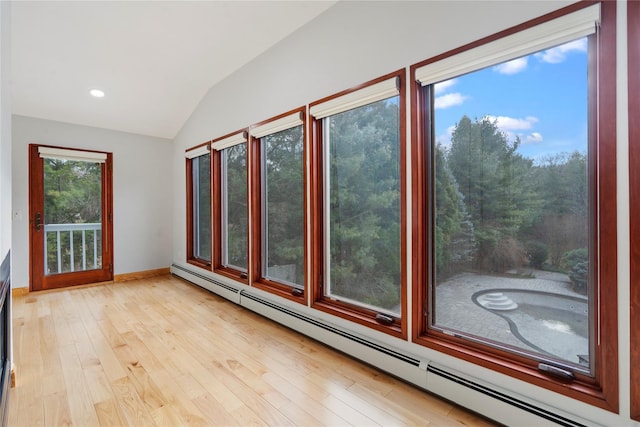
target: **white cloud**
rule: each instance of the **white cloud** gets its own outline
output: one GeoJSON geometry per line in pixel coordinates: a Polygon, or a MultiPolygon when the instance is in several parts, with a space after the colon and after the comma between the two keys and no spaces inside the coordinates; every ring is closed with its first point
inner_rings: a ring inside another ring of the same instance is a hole
{"type": "Polygon", "coordinates": [[[521,130],[526,130],[531,129],[533,125],[539,121],[538,118],[531,116],[524,118],[514,118],[506,116],[486,116],[485,118],[493,122],[494,120],[497,124],[498,128],[504,131],[521,130]]]}
{"type": "Polygon", "coordinates": [[[434,86],[435,95],[439,95],[445,92],[457,83],[455,79],[452,79],[444,81],[437,83],[434,86]]]}
{"type": "Polygon", "coordinates": [[[434,109],[443,109],[459,105],[461,105],[468,97],[463,95],[460,93],[451,93],[436,97],[434,100],[434,109]]]}
{"type": "Polygon", "coordinates": [[[552,64],[560,63],[564,61],[568,53],[573,52],[587,52],[587,41],[584,37],[583,39],[576,40],[544,51],[536,54],[535,55],[540,61],[552,64]]]}
{"type": "Polygon", "coordinates": [[[451,145],[452,134],[456,127],[457,126],[453,125],[447,128],[445,133],[436,137],[436,140],[437,144],[441,145],[446,148],[450,147],[451,145]]]}
{"type": "Polygon", "coordinates": [[[498,65],[494,67],[494,70],[501,74],[507,75],[511,75],[519,73],[527,68],[528,58],[523,56],[522,58],[518,58],[498,65]]]}
{"type": "Polygon", "coordinates": [[[527,143],[536,143],[544,141],[542,135],[538,132],[534,132],[526,136],[525,141],[527,143]]]}

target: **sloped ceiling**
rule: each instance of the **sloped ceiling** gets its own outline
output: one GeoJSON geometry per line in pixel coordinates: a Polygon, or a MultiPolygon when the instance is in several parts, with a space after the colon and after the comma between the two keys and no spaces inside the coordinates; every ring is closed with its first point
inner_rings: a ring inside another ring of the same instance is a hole
{"type": "Polygon", "coordinates": [[[101,1],[40,2],[14,1],[12,5],[11,46],[12,109],[15,114],[173,139],[209,88],[332,6],[334,1],[101,1]],[[103,90],[107,96],[98,100],[88,94],[93,87],[103,90]]]}

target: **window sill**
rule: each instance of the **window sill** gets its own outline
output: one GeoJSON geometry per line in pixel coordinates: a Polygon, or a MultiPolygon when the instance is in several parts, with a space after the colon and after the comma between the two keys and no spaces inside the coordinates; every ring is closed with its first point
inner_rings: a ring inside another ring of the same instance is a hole
{"type": "Polygon", "coordinates": [[[375,318],[377,313],[372,311],[357,309],[353,307],[336,301],[321,300],[312,303],[312,308],[337,316],[346,320],[351,321],[369,327],[373,329],[402,339],[407,339],[405,322],[401,319],[396,320],[395,324],[389,325],[385,325],[379,322],[375,318]]]}
{"type": "Polygon", "coordinates": [[[213,269],[214,274],[215,273],[234,280],[244,284],[248,285],[247,273],[230,268],[221,266],[213,269]]]}
{"type": "Polygon", "coordinates": [[[193,265],[206,270],[208,271],[212,271],[211,264],[197,259],[188,259],[187,262],[188,264],[193,265]]]}
{"type": "Polygon", "coordinates": [[[299,295],[294,295],[292,291],[295,289],[299,289],[292,286],[284,285],[277,282],[262,278],[253,282],[252,285],[254,287],[273,294],[278,296],[300,304],[306,305],[306,292],[301,289],[302,293],[299,295]]]}

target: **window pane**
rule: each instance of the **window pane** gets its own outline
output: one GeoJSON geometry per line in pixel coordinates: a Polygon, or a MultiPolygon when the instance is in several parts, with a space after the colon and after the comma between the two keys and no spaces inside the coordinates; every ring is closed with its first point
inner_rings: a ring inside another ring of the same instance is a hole
{"type": "Polygon", "coordinates": [[[433,218],[434,278],[432,292],[435,301],[431,320],[434,327],[526,352],[586,371],[590,370],[590,276],[589,213],[587,93],[587,39],[583,39],[434,85],[433,105],[435,145],[431,151],[434,167],[433,218]]]}
{"type": "Polygon", "coordinates": [[[222,265],[232,267],[243,271],[247,270],[247,181],[246,158],[246,144],[239,144],[222,151],[222,230],[223,234],[222,257],[222,265]]]}
{"type": "Polygon", "coordinates": [[[399,161],[399,97],[394,97],[329,117],[324,120],[325,172],[325,225],[328,243],[325,274],[325,292],[326,296],[397,315],[400,314],[401,261],[400,250],[400,182],[399,161]]]}
{"type": "Polygon", "coordinates": [[[83,161],[43,158],[44,194],[44,263],[45,275],[97,269],[102,269],[102,164],[83,161]]]}
{"type": "Polygon", "coordinates": [[[265,207],[263,205],[265,246],[263,276],[302,287],[304,282],[304,245],[303,152],[303,127],[299,126],[267,136],[262,139],[264,170],[263,188],[265,207]]]}
{"type": "Polygon", "coordinates": [[[193,213],[193,251],[194,257],[202,260],[211,261],[211,182],[210,155],[206,154],[192,159],[193,205],[192,209],[193,213]]]}

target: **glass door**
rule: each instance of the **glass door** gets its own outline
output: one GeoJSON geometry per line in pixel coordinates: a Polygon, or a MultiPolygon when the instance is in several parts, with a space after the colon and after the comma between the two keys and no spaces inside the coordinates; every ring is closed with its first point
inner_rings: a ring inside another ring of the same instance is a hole
{"type": "Polygon", "coordinates": [[[111,280],[113,276],[112,263],[112,237],[111,154],[35,145],[30,145],[30,198],[31,290],[41,290],[111,280]]]}

